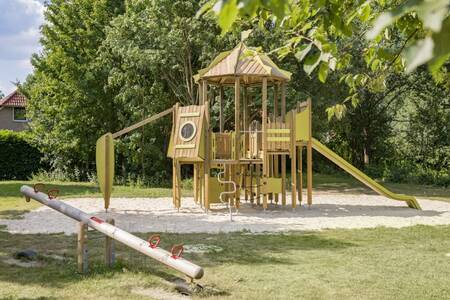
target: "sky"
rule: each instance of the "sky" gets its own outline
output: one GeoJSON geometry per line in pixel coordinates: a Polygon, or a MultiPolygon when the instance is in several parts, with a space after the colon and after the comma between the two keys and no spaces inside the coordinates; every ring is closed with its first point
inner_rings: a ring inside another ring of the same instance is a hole
{"type": "Polygon", "coordinates": [[[45,0],[0,0],[0,90],[6,95],[15,90],[14,82],[18,80],[23,82],[28,74],[32,72],[32,67],[30,62],[30,58],[33,53],[37,53],[42,49],[39,43],[40,35],[40,27],[43,23],[44,3],[45,0]]]}

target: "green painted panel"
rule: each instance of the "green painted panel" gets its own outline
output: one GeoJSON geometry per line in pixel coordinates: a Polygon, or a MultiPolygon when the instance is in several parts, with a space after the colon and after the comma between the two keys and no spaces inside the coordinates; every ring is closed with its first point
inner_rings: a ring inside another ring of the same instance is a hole
{"type": "Polygon", "coordinates": [[[305,141],[309,140],[309,136],[310,128],[309,129],[310,123],[310,119],[309,121],[310,115],[310,108],[309,105],[306,109],[301,112],[296,114],[296,141],[305,141]]]}
{"type": "Polygon", "coordinates": [[[104,206],[106,210],[109,207],[114,177],[114,162],[115,158],[114,151],[114,141],[111,133],[107,133],[98,139],[96,145],[96,160],[97,176],[99,184],[104,200],[104,206]]]}
{"type": "Polygon", "coordinates": [[[209,203],[221,203],[220,198],[220,193],[223,192],[225,187],[224,184],[219,183],[218,179],[215,177],[210,177],[209,180],[209,203]]]}
{"type": "Polygon", "coordinates": [[[260,191],[262,194],[275,193],[282,193],[282,179],[280,178],[269,177],[261,179],[262,185],[260,191]]]}

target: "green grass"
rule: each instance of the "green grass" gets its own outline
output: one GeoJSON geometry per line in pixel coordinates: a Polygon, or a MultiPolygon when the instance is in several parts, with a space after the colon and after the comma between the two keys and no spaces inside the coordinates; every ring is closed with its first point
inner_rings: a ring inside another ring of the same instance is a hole
{"type": "MultiPolygon", "coordinates": [[[[324,192],[351,193],[355,194],[366,193],[374,193],[364,185],[352,177],[344,175],[333,175],[315,174],[313,178],[313,186],[315,190],[324,192]]],[[[379,182],[387,188],[396,193],[400,193],[414,196],[420,198],[450,202],[450,188],[426,185],[418,185],[401,183],[379,182]]],[[[304,176],[305,185],[306,187],[306,179],[304,176]]]]}
{"type": "MultiPolygon", "coordinates": [[[[27,181],[0,181],[0,218],[8,219],[20,217],[24,213],[41,205],[38,202],[34,201],[27,203],[21,195],[19,189],[24,184],[32,186],[35,182],[27,181]]],[[[46,189],[58,189],[61,199],[79,197],[102,197],[99,189],[95,184],[89,183],[63,182],[46,183],[46,189]]],[[[172,195],[172,190],[168,188],[149,188],[126,186],[115,186],[113,192],[113,197],[168,197],[172,195]]],[[[191,191],[183,191],[183,195],[191,195],[191,191]]]]}
{"type": "MultiPolygon", "coordinates": [[[[205,268],[205,276],[199,283],[205,286],[204,292],[194,296],[209,299],[372,299],[450,299],[450,226],[415,226],[401,229],[382,228],[353,230],[331,230],[320,232],[295,232],[284,234],[251,235],[245,232],[240,233],[212,235],[204,234],[162,234],[162,247],[168,249],[174,243],[214,245],[223,248],[222,252],[199,254],[186,253],[186,257],[205,268]]],[[[75,257],[76,237],[59,234],[11,234],[0,230],[0,299],[141,299],[142,295],[135,293],[136,289],[161,289],[173,292],[172,282],[180,274],[119,244],[116,245],[118,261],[114,268],[108,269],[103,264],[104,239],[98,233],[90,232],[89,249],[90,271],[88,275],[77,274],[75,257]],[[6,264],[5,259],[10,258],[17,251],[30,248],[38,251],[45,266],[34,268],[24,268],[6,264]],[[63,255],[68,259],[61,261],[44,256],[51,254],[63,255]]],[[[0,218],[18,218],[25,211],[37,207],[36,202],[26,203],[19,193],[20,186],[32,182],[5,181],[0,183],[0,218]]],[[[370,192],[350,177],[316,175],[314,189],[319,192],[364,193],[370,192]]],[[[450,201],[449,189],[398,184],[387,184],[393,191],[446,201],[450,201]]],[[[85,183],[58,183],[49,184],[47,188],[59,188],[62,198],[81,197],[101,197],[96,185],[85,183]]],[[[119,186],[114,189],[114,197],[148,197],[171,196],[171,189],[140,188],[119,186]]],[[[137,234],[145,239],[153,233],[137,234]]]]}
{"type": "MultiPolygon", "coordinates": [[[[223,298],[230,299],[430,299],[450,299],[450,286],[448,281],[450,277],[450,226],[416,226],[402,229],[383,228],[356,230],[333,230],[321,232],[303,232],[283,234],[251,235],[244,233],[210,235],[204,234],[162,234],[162,247],[168,248],[175,243],[214,245],[223,248],[222,252],[202,254],[186,254],[185,257],[204,267],[206,276],[198,282],[205,287],[205,291],[196,296],[211,299],[223,298]]],[[[13,235],[0,231],[0,256],[6,257],[19,250],[27,248],[34,248],[41,254],[51,254],[66,255],[68,259],[62,262],[44,257],[45,266],[37,268],[24,268],[7,265],[0,258],[0,298],[83,299],[137,299],[141,296],[132,292],[137,289],[156,288],[172,291],[171,283],[180,274],[117,244],[118,265],[110,270],[102,265],[104,239],[94,239],[89,242],[90,272],[87,276],[76,274],[75,247],[77,237],[58,234],[48,235],[13,235]]],[[[139,234],[145,239],[150,234],[139,234]]]]}

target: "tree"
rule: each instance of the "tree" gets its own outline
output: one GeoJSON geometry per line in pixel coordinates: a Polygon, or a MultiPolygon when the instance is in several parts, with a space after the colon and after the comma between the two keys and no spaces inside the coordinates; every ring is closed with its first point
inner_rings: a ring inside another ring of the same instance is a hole
{"type": "MultiPolygon", "coordinates": [[[[120,123],[125,127],[142,120],[145,116],[155,114],[172,106],[177,102],[186,105],[198,104],[197,95],[197,86],[193,80],[193,76],[201,68],[205,67],[217,53],[234,46],[238,39],[232,35],[225,38],[219,36],[219,28],[211,20],[194,18],[201,5],[196,0],[183,0],[135,1],[128,1],[126,13],[114,19],[107,31],[105,39],[100,50],[99,58],[102,64],[108,68],[108,83],[105,87],[108,92],[114,95],[111,99],[116,105],[120,123]]],[[[122,177],[130,173],[133,180],[139,179],[152,184],[165,183],[170,177],[171,167],[166,155],[172,119],[166,118],[156,123],[149,125],[119,140],[118,147],[122,177]]]]}
{"type": "Polygon", "coordinates": [[[291,54],[303,63],[303,69],[309,76],[317,69],[318,79],[324,83],[330,72],[347,67],[357,58],[349,52],[346,45],[351,44],[353,40],[368,37],[369,41],[363,54],[367,63],[367,67],[378,73],[374,78],[361,73],[341,74],[349,86],[349,96],[341,100],[343,103],[330,108],[329,112],[338,117],[343,115],[347,104],[356,105],[360,87],[367,84],[385,86],[384,80],[389,73],[402,70],[411,71],[421,64],[430,61],[430,68],[437,81],[450,83],[446,63],[450,54],[450,21],[448,0],[431,1],[423,0],[409,0],[405,2],[380,0],[368,1],[339,0],[335,1],[287,0],[254,1],[236,0],[211,0],[199,11],[198,16],[205,13],[215,15],[223,33],[227,32],[233,25],[243,20],[250,20],[254,27],[264,28],[267,24],[281,28],[286,34],[284,45],[274,50],[281,58],[291,54]],[[392,43],[392,38],[397,38],[403,36],[403,45],[394,50],[383,46],[392,43]],[[393,23],[395,27],[385,28],[393,23]],[[375,25],[371,29],[373,21],[375,25]]]}
{"type": "Polygon", "coordinates": [[[94,168],[94,151],[96,139],[106,131],[112,131],[118,128],[115,105],[110,99],[114,96],[102,88],[107,82],[107,69],[97,61],[98,50],[105,37],[105,29],[112,19],[124,11],[124,0],[102,0],[98,1],[82,0],[67,1],[61,0],[54,0],[46,4],[45,21],[43,26],[41,43],[43,47],[42,53],[33,55],[32,62],[35,71],[27,80],[21,88],[29,99],[28,114],[33,121],[31,125],[35,139],[53,167],[66,170],[70,174],[74,174],[73,169],[83,170],[85,173],[94,168]]]}

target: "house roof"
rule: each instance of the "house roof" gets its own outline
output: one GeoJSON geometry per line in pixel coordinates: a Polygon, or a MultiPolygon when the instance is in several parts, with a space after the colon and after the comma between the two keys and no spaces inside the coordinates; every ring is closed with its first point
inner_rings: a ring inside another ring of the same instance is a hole
{"type": "Polygon", "coordinates": [[[0,107],[17,107],[24,108],[26,105],[27,100],[26,97],[17,90],[14,91],[2,99],[0,101],[0,107]]]}
{"type": "Polygon", "coordinates": [[[267,54],[259,52],[256,48],[250,48],[241,42],[232,50],[220,53],[211,63],[207,68],[201,70],[193,77],[197,81],[202,79],[221,84],[234,84],[234,77],[239,76],[245,84],[258,84],[262,82],[262,78],[267,78],[273,81],[289,81],[291,77],[291,73],[281,69],[269,58],[267,54]]]}

